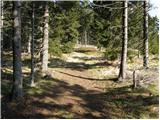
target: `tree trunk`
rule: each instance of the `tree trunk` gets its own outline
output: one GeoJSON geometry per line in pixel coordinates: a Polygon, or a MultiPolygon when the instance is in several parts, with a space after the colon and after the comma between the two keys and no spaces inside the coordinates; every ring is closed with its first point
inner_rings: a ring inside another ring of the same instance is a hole
{"type": "Polygon", "coordinates": [[[136,75],[136,71],[134,69],[133,74],[133,88],[137,88],[136,75]]]}
{"type": "Polygon", "coordinates": [[[91,32],[88,32],[87,35],[87,44],[89,45],[90,44],[89,39],[90,41],[90,34],[89,33],[91,32]]]}
{"type": "Polygon", "coordinates": [[[83,44],[83,33],[82,35],[83,31],[80,35],[81,35],[80,38],[79,42],[80,46],[80,48],[83,44]]]}
{"type": "Polygon", "coordinates": [[[0,34],[1,38],[1,44],[0,42],[1,49],[0,58],[1,58],[0,61],[1,59],[0,64],[0,70],[3,64],[2,54],[3,50],[3,8],[4,10],[3,5],[3,1],[1,1],[1,9],[2,7],[1,12],[1,36],[0,34]]]}
{"type": "Polygon", "coordinates": [[[138,48],[138,58],[140,58],[140,50],[138,48]]]}
{"type": "Polygon", "coordinates": [[[87,46],[87,32],[86,28],[84,32],[85,42],[85,46],[87,46]]]}
{"type": "Polygon", "coordinates": [[[78,47],[79,44],[79,39],[78,37],[76,43],[78,47]]]}
{"type": "Polygon", "coordinates": [[[121,61],[119,75],[118,80],[120,81],[124,79],[125,79],[126,74],[125,76],[126,71],[127,63],[126,65],[127,55],[127,49],[128,35],[128,0],[125,0],[123,3],[124,10],[123,13],[123,37],[122,46],[121,61]]]}
{"type": "Polygon", "coordinates": [[[30,84],[31,86],[35,86],[34,81],[34,3],[32,0],[32,34],[31,47],[31,74],[30,78],[31,76],[30,80],[30,84]]]}
{"type": "Polygon", "coordinates": [[[29,55],[31,52],[31,41],[32,37],[33,36],[29,35],[28,44],[27,51],[29,55]]]}
{"type": "Polygon", "coordinates": [[[42,51],[43,47],[43,38],[44,34],[43,27],[42,26],[38,26],[38,31],[39,29],[42,37],[41,37],[37,40],[40,41],[42,44],[41,43],[39,47],[40,49],[38,53],[39,59],[40,57],[40,62],[42,62],[42,53],[43,49],[42,51]]]}
{"type": "Polygon", "coordinates": [[[20,9],[21,5],[21,2],[19,1],[14,1],[13,4],[14,9],[13,13],[14,21],[13,20],[14,26],[14,32],[13,49],[13,80],[14,84],[13,82],[12,95],[13,95],[12,98],[14,99],[18,99],[22,97],[23,96],[22,91],[23,86],[22,85],[22,70],[21,53],[21,7],[20,9]]]}
{"type": "Polygon", "coordinates": [[[48,21],[49,23],[49,15],[48,6],[48,2],[46,2],[45,9],[44,18],[45,16],[44,27],[44,36],[43,41],[42,56],[42,75],[44,76],[46,73],[48,69],[48,39],[49,35],[48,37],[49,32],[48,28],[49,29],[48,21]]]}
{"type": "Polygon", "coordinates": [[[144,44],[143,42],[144,48],[144,52],[143,50],[144,54],[143,59],[143,64],[144,68],[148,68],[149,59],[148,61],[149,57],[148,50],[148,0],[145,0],[144,3],[144,25],[143,34],[144,44]]]}

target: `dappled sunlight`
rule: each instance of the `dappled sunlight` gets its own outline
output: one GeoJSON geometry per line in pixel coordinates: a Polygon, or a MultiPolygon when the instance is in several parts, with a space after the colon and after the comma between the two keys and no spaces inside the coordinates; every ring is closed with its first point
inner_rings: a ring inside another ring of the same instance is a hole
{"type": "Polygon", "coordinates": [[[65,1],[61,0],[41,1],[9,1],[1,0],[0,4],[2,8],[1,13],[2,18],[1,21],[1,35],[2,37],[1,44],[1,115],[2,119],[155,119],[159,118],[159,60],[158,56],[159,52],[159,40],[158,42],[159,22],[157,16],[152,16],[149,11],[155,8],[148,0],[136,1],[129,0],[119,1],[91,0],[65,1]]]}
{"type": "MultiPolygon", "coordinates": [[[[46,118],[111,118],[158,118],[158,98],[159,98],[157,85],[157,81],[153,79],[153,82],[148,84],[148,87],[143,87],[136,89],[132,89],[132,81],[133,80],[129,79],[121,83],[117,81],[119,65],[117,60],[113,61],[108,61],[101,56],[97,56],[89,55],[82,53],[73,52],[65,58],[64,57],[60,58],[56,57],[50,59],[49,63],[49,67],[48,71],[49,77],[41,77],[39,70],[35,74],[36,87],[30,87],[28,82],[30,69],[27,66],[23,67],[23,72],[25,87],[24,85],[25,94],[25,98],[21,103],[17,104],[13,102],[9,103],[9,98],[5,97],[2,98],[2,107],[5,106],[5,110],[3,107],[2,115],[8,118],[46,118]],[[11,113],[8,116],[8,111],[11,113]]],[[[3,87],[2,93],[5,95],[11,91],[7,91],[11,86],[8,87],[11,81],[5,82],[7,80],[3,80],[2,89],[3,87]]],[[[156,69],[150,69],[147,71],[142,71],[144,75],[151,76],[159,74],[155,74],[156,69]]],[[[3,69],[3,76],[12,77],[12,72],[10,68],[5,68],[7,69],[3,69]]],[[[131,66],[130,72],[133,68],[131,66]]]]}

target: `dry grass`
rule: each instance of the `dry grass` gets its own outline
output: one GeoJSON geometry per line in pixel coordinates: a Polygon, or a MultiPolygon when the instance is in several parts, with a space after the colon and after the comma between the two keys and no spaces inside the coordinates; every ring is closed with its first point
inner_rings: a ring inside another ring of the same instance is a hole
{"type": "MultiPolygon", "coordinates": [[[[153,118],[158,118],[158,100],[159,96],[158,89],[158,78],[157,69],[152,69],[152,68],[147,71],[143,71],[142,74],[149,76],[150,83],[145,83],[145,86],[137,89],[132,89],[132,80],[128,79],[122,83],[116,82],[116,79],[118,71],[118,63],[115,61],[107,61],[101,58],[101,56],[98,52],[93,54],[79,53],[75,52],[69,55],[65,55],[66,59],[54,58],[50,62],[49,74],[51,74],[51,78],[42,78],[38,71],[35,75],[36,87],[30,87],[28,83],[30,70],[27,65],[23,67],[24,85],[24,89],[25,95],[23,100],[17,103],[16,101],[10,102],[7,96],[10,92],[11,87],[12,73],[11,67],[3,67],[2,90],[2,118],[113,118],[131,118],[144,118],[148,119],[153,118]]],[[[153,67],[157,67],[156,59],[151,59],[150,63],[156,65],[153,67]]],[[[134,68],[132,63],[129,63],[129,69],[131,70],[134,68]]],[[[142,62],[137,60],[137,65],[142,62]]]]}

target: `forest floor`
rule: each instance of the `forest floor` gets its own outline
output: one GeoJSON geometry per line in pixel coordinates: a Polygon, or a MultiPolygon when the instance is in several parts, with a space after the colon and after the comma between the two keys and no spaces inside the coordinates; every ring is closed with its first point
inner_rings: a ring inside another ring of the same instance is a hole
{"type": "Polygon", "coordinates": [[[2,72],[2,118],[109,118],[113,118],[111,119],[120,118],[158,118],[159,108],[158,77],[158,59],[152,59],[150,67],[147,71],[139,70],[144,76],[140,76],[142,80],[142,86],[136,89],[132,89],[132,73],[135,65],[139,67],[137,68],[141,68],[140,63],[142,64],[142,61],[138,60],[128,64],[128,70],[127,79],[122,82],[117,82],[117,77],[119,69],[119,64],[118,60],[112,61],[108,61],[104,59],[102,53],[96,50],[87,52],[81,51],[76,51],[70,54],[64,54],[63,57],[59,58],[58,57],[50,58],[49,65],[48,76],[43,78],[39,75],[38,71],[35,76],[36,84],[35,88],[28,85],[30,68],[24,65],[23,69],[24,85],[24,99],[20,102],[15,101],[9,102],[9,97],[5,96],[10,92],[12,75],[11,74],[11,67],[7,66],[3,67],[2,72]]]}

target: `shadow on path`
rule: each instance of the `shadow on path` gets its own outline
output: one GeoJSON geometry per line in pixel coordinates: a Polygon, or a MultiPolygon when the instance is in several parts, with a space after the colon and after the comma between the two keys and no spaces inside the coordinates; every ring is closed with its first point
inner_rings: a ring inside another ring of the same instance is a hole
{"type": "Polygon", "coordinates": [[[66,82],[61,80],[55,79],[51,79],[47,81],[41,81],[38,88],[32,89],[33,95],[27,95],[25,100],[18,103],[9,103],[6,99],[2,99],[2,118],[109,118],[140,118],[142,113],[148,112],[151,114],[153,113],[146,107],[153,105],[158,105],[158,96],[146,96],[140,95],[138,91],[130,91],[130,86],[126,86],[109,90],[105,93],[98,92],[95,90],[89,90],[81,86],[76,84],[74,85],[70,85],[66,82]],[[137,95],[132,94],[136,93],[137,95]],[[124,115],[127,114],[128,116],[124,115]]]}
{"type": "Polygon", "coordinates": [[[69,73],[56,70],[56,72],[57,72],[70,76],[80,78],[87,80],[91,80],[100,81],[107,81],[108,80],[116,82],[118,79],[119,78],[113,78],[105,79],[107,78],[103,79],[94,78],[84,77],[80,76],[71,74],[69,73]]]}

